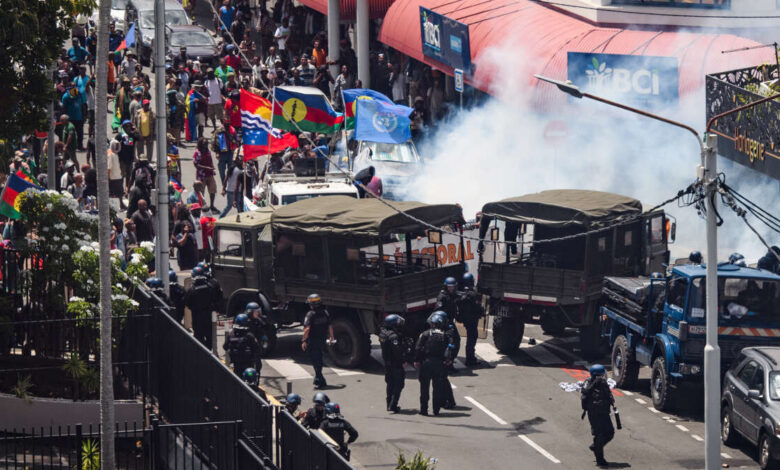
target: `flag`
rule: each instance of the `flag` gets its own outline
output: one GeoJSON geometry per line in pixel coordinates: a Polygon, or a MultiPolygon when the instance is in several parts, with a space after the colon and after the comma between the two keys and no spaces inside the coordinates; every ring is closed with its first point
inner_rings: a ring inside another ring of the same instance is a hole
{"type": "Polygon", "coordinates": [[[192,89],[191,88],[185,100],[185,140],[190,141],[197,141],[198,137],[198,133],[197,120],[195,114],[196,103],[193,102],[194,99],[204,100],[204,96],[192,89]]]}
{"type": "MultiPolygon", "coordinates": [[[[18,171],[17,171],[16,175],[18,176],[27,182],[34,185],[38,187],[40,187],[40,185],[36,179],[30,173],[26,168],[23,168],[18,171]]],[[[33,163],[31,160],[29,163],[33,163]]]]}
{"type": "Polygon", "coordinates": [[[171,188],[174,192],[174,201],[179,201],[181,200],[181,196],[184,189],[183,185],[176,180],[175,178],[171,177],[169,177],[169,183],[171,188]]]}
{"type": "Polygon", "coordinates": [[[392,100],[383,94],[379,92],[369,89],[349,89],[341,91],[345,107],[345,129],[355,129],[356,101],[360,99],[372,100],[376,100],[390,104],[393,104],[392,100]]]}
{"type": "Polygon", "coordinates": [[[283,151],[290,147],[297,148],[299,145],[297,137],[288,133],[283,134],[272,127],[272,107],[271,102],[264,98],[245,90],[240,90],[240,108],[242,123],[242,140],[244,156],[244,161],[248,161],[263,155],[283,151]]]}
{"type": "Polygon", "coordinates": [[[412,137],[410,128],[411,122],[409,116],[414,110],[404,105],[389,104],[375,100],[357,100],[356,111],[355,140],[385,143],[404,143],[412,137]]]}
{"type": "Polygon", "coordinates": [[[21,199],[19,195],[28,189],[39,189],[38,186],[25,180],[25,179],[19,176],[18,172],[9,176],[5,186],[0,196],[0,214],[11,219],[21,219],[20,207],[21,199]]]}
{"type": "Polygon", "coordinates": [[[318,88],[294,86],[290,87],[274,87],[274,100],[272,124],[274,128],[295,131],[299,130],[303,131],[333,134],[343,122],[344,115],[333,110],[326,96],[318,88]]]}
{"type": "Polygon", "coordinates": [[[134,48],[136,46],[135,29],[135,23],[132,23],[120,45],[117,47],[116,51],[120,51],[124,49],[130,48],[134,48]]]}

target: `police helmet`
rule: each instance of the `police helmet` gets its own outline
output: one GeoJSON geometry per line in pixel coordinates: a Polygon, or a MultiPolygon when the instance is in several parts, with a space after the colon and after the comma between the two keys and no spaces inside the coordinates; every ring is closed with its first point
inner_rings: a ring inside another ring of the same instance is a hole
{"type": "Polygon", "coordinates": [[[322,392],[319,392],[314,395],[313,402],[317,405],[324,405],[330,402],[329,398],[326,394],[322,392]]]}
{"type": "Polygon", "coordinates": [[[440,328],[444,326],[445,322],[446,314],[441,311],[436,311],[429,316],[427,320],[428,325],[433,328],[440,328]]]}
{"type": "Polygon", "coordinates": [[[468,272],[465,272],[462,278],[464,286],[471,287],[475,286],[474,285],[474,277],[472,273],[468,272]]]}
{"type": "Polygon", "coordinates": [[[453,287],[457,287],[457,282],[455,278],[453,277],[447,277],[444,282],[445,289],[446,288],[453,287]]]}
{"type": "Polygon", "coordinates": [[[736,266],[746,267],[745,257],[741,254],[736,252],[732,253],[729,257],[729,264],[738,265],[736,266]]]}
{"type": "Polygon", "coordinates": [[[199,266],[196,266],[192,271],[191,277],[194,278],[201,277],[205,276],[205,272],[203,268],[199,266]]]}
{"type": "Polygon", "coordinates": [[[173,269],[170,269],[169,272],[169,282],[173,283],[177,283],[178,281],[178,277],[176,273],[173,269]]]}
{"type": "Polygon", "coordinates": [[[154,277],[148,277],[150,278],[146,279],[145,284],[151,289],[159,289],[164,287],[162,282],[160,278],[154,277]]]}
{"type": "Polygon", "coordinates": [[[247,327],[248,325],[249,319],[247,315],[243,313],[239,314],[235,317],[234,325],[238,327],[247,327]]]}
{"type": "Polygon", "coordinates": [[[700,251],[692,251],[689,256],[689,260],[694,264],[701,264],[703,259],[700,251]]]}
{"type": "Polygon", "coordinates": [[[603,376],[606,374],[606,370],[604,366],[600,364],[593,364],[589,369],[590,374],[594,377],[597,376],[603,376]]]}
{"type": "Polygon", "coordinates": [[[296,393],[292,393],[287,395],[286,400],[286,404],[295,405],[300,405],[302,400],[300,396],[296,393]]]}
{"type": "Polygon", "coordinates": [[[392,329],[396,328],[400,328],[404,326],[405,322],[404,318],[396,314],[392,314],[385,317],[384,322],[385,326],[392,329]]]}
{"type": "Polygon", "coordinates": [[[257,311],[262,310],[257,302],[250,302],[246,304],[246,308],[245,309],[247,314],[249,314],[255,311],[257,311]]]}
{"type": "Polygon", "coordinates": [[[322,301],[319,295],[315,293],[312,294],[307,297],[307,302],[313,309],[313,307],[318,306],[322,304],[322,301]]]}
{"type": "Polygon", "coordinates": [[[328,403],[325,405],[325,409],[328,414],[340,414],[340,407],[338,403],[328,403]]]}
{"type": "Polygon", "coordinates": [[[203,261],[202,261],[197,264],[197,267],[199,267],[203,269],[205,274],[210,274],[210,266],[207,262],[203,261]]]}
{"type": "Polygon", "coordinates": [[[250,367],[244,370],[242,374],[242,377],[245,382],[251,385],[257,385],[259,381],[259,376],[256,369],[250,367]]]}

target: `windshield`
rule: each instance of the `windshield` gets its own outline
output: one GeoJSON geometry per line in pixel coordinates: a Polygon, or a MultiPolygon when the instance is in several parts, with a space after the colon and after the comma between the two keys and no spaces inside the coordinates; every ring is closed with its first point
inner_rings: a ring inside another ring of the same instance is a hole
{"type": "MultiPolygon", "coordinates": [[[[184,25],[189,24],[186,14],[183,10],[166,10],[165,15],[165,25],[184,25]]],[[[140,27],[146,29],[154,29],[154,11],[152,10],[140,12],[139,17],[140,23],[140,27]]]]}
{"type": "Polygon", "coordinates": [[[180,32],[171,33],[170,44],[174,46],[209,46],[214,45],[212,38],[207,33],[200,31],[184,31],[180,32]]]}
{"type": "Polygon", "coordinates": [[[127,6],[129,0],[112,0],[111,3],[111,9],[122,9],[124,10],[127,6]]]}
{"type": "Polygon", "coordinates": [[[354,193],[329,193],[325,194],[321,193],[312,193],[314,194],[309,194],[287,195],[282,197],[282,205],[287,205],[299,201],[318,197],[323,196],[343,196],[352,197],[356,198],[358,196],[354,193]]]}
{"type": "Polygon", "coordinates": [[[375,161],[385,161],[407,163],[417,163],[419,159],[411,143],[407,142],[402,144],[378,143],[372,142],[363,142],[363,145],[371,150],[371,159],[375,161]]]}
{"type": "Polygon", "coordinates": [[[776,400],[780,400],[780,372],[771,372],[769,376],[769,387],[770,395],[771,399],[776,400]]]}
{"type": "MultiPolygon", "coordinates": [[[[780,282],[773,280],[766,280],[750,278],[724,278],[719,278],[719,294],[718,304],[719,324],[724,325],[746,323],[780,323],[780,282]]],[[[692,318],[704,318],[706,300],[705,278],[698,278],[693,281],[690,305],[692,318]]]]}

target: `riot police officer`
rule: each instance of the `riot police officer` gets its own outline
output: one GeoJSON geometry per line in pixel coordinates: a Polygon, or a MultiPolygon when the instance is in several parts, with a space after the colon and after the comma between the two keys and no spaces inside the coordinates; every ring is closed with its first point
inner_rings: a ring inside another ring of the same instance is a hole
{"type": "Polygon", "coordinates": [[[358,438],[358,433],[355,429],[340,413],[340,407],[338,403],[329,403],[325,405],[326,416],[320,425],[320,429],[338,444],[338,451],[348,462],[350,459],[350,452],[347,446],[358,438]],[[346,432],[349,437],[345,443],[344,435],[346,432]]]}
{"type": "Polygon", "coordinates": [[[321,389],[327,386],[326,380],[322,374],[323,362],[323,356],[327,338],[332,343],[334,339],[334,335],[330,316],[328,312],[322,304],[321,297],[317,294],[310,294],[307,300],[310,310],[306,315],[304,321],[304,329],[302,341],[302,350],[307,351],[315,371],[314,384],[315,388],[321,389]]]}
{"type": "Polygon", "coordinates": [[[234,373],[240,377],[244,370],[252,367],[256,362],[258,356],[259,346],[256,338],[249,328],[249,321],[246,314],[237,315],[232,329],[222,348],[229,353],[230,361],[234,367],[234,373]]]}
{"type": "Polygon", "coordinates": [[[291,393],[286,396],[284,404],[286,410],[295,418],[299,420],[303,418],[307,414],[304,412],[298,412],[298,409],[302,401],[300,396],[295,393],[291,393]]]}
{"type": "Polygon", "coordinates": [[[444,282],[444,287],[440,292],[437,298],[436,310],[443,311],[448,314],[450,318],[457,318],[457,302],[458,298],[457,285],[457,280],[453,277],[447,277],[444,282]]]}
{"type": "Polygon", "coordinates": [[[164,289],[164,285],[161,279],[157,277],[150,277],[146,279],[145,283],[152,293],[154,294],[167,304],[169,301],[164,289]]]}
{"type": "Polygon", "coordinates": [[[189,290],[186,292],[184,300],[186,306],[191,310],[193,331],[196,338],[210,350],[212,346],[212,337],[211,318],[215,305],[220,299],[215,297],[215,293],[206,276],[203,268],[196,266],[192,271],[192,278],[193,282],[189,290]]]}
{"type": "Polygon", "coordinates": [[[254,391],[264,399],[267,400],[266,392],[261,388],[259,384],[260,374],[255,368],[249,367],[243,371],[242,376],[243,381],[249,385],[254,391]]]}
{"type": "Polygon", "coordinates": [[[184,310],[185,306],[184,301],[185,292],[183,287],[178,282],[178,277],[175,271],[171,269],[169,272],[169,279],[170,299],[174,308],[174,317],[180,324],[184,316],[184,310]]]}
{"type": "Polygon", "coordinates": [[[614,429],[610,415],[610,408],[614,406],[614,398],[606,379],[606,371],[603,365],[595,364],[590,367],[591,376],[586,380],[581,392],[581,401],[583,412],[583,418],[587,414],[590,424],[593,437],[593,443],[589,448],[594,452],[597,466],[609,466],[608,462],[604,458],[603,450],[605,446],[614,436],[614,429]]]}
{"type": "Polygon", "coordinates": [[[249,328],[250,330],[258,340],[259,352],[255,367],[259,372],[262,368],[262,364],[261,360],[263,348],[262,349],[263,341],[267,341],[265,330],[268,324],[268,318],[264,315],[260,306],[257,302],[250,302],[246,304],[245,313],[249,319],[249,328]]]}
{"type": "Polygon", "coordinates": [[[478,332],[478,323],[483,314],[479,296],[474,289],[474,278],[472,274],[467,272],[463,276],[463,284],[462,289],[458,294],[457,304],[459,317],[458,320],[463,323],[466,330],[467,337],[466,344],[466,366],[474,366],[480,364],[475,355],[475,347],[477,342],[478,332]]]}
{"type": "Polygon", "coordinates": [[[442,387],[445,398],[443,408],[448,409],[454,409],[456,405],[453,390],[447,374],[455,371],[453,363],[459,349],[460,341],[460,337],[454,324],[445,312],[440,311],[435,313],[440,317],[441,324],[445,325],[444,329],[446,337],[448,341],[447,348],[447,357],[444,362],[445,370],[442,387]]]}
{"type": "Polygon", "coordinates": [[[398,404],[405,379],[405,366],[409,358],[411,351],[409,343],[403,335],[404,318],[392,313],[385,318],[378,335],[385,369],[386,395],[386,402],[387,410],[396,413],[400,411],[398,404]]]}
{"type": "Polygon", "coordinates": [[[428,319],[429,329],[420,335],[415,348],[415,367],[419,369],[420,393],[420,414],[427,416],[431,381],[433,384],[433,409],[434,415],[438,415],[440,410],[445,404],[445,397],[444,387],[446,383],[445,361],[449,359],[448,347],[449,341],[444,330],[446,326],[442,312],[437,311],[430,315],[428,319]]]}
{"type": "Polygon", "coordinates": [[[308,409],[305,415],[301,421],[302,425],[310,429],[319,429],[321,422],[326,418],[325,405],[329,403],[330,401],[329,397],[323,392],[318,392],[313,397],[314,406],[308,409]]]}

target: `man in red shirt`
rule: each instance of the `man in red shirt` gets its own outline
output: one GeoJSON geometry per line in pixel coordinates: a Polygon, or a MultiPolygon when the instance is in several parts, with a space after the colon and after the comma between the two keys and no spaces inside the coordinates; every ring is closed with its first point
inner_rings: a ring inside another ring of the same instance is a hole
{"type": "Polygon", "coordinates": [[[198,236],[197,243],[199,255],[198,260],[208,260],[211,247],[211,241],[213,238],[214,226],[216,219],[212,217],[202,216],[201,211],[202,207],[200,203],[195,203],[190,206],[190,212],[195,230],[194,232],[197,238],[198,236]]]}
{"type": "Polygon", "coordinates": [[[224,108],[225,114],[224,113],[225,120],[229,122],[230,126],[234,128],[237,135],[240,135],[242,125],[240,107],[240,91],[235,90],[230,93],[230,97],[226,100],[224,108]]]}

